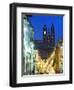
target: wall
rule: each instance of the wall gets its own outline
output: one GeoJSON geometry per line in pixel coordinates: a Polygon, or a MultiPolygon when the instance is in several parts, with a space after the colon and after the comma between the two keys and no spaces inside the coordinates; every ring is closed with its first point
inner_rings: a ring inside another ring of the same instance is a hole
{"type": "MultiPolygon", "coordinates": [[[[0,0],[0,90],[7,90],[5,89],[9,90],[14,89],[8,86],[9,82],[9,3],[14,2],[21,2],[26,3],[24,2],[29,3],[27,2],[32,3],[40,3],[47,4],[51,4],[56,5],[54,4],[59,5],[72,5],[74,10],[74,0],[0,0]]],[[[30,90],[28,89],[32,90],[31,89],[33,90],[37,89],[37,90],[41,88],[41,89],[46,90],[44,89],[50,90],[48,89],[53,90],[60,90],[58,89],[63,90],[65,90],[63,89],[70,90],[68,89],[73,90],[74,86],[74,84],[72,85],[58,85],[44,86],[32,87],[18,88],[15,89],[20,89],[22,90],[27,89],[30,90]]]]}

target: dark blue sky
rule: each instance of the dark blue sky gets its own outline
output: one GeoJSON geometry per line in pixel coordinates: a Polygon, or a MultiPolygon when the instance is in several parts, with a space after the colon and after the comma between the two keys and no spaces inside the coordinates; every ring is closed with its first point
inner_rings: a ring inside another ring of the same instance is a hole
{"type": "Polygon", "coordinates": [[[42,40],[43,38],[43,26],[46,25],[48,30],[49,31],[50,31],[52,23],[53,25],[54,23],[55,33],[55,39],[56,43],[58,39],[59,40],[63,38],[63,16],[61,15],[34,15],[36,14],[32,15],[32,17],[28,17],[29,20],[34,28],[34,39],[37,40],[42,40]]]}

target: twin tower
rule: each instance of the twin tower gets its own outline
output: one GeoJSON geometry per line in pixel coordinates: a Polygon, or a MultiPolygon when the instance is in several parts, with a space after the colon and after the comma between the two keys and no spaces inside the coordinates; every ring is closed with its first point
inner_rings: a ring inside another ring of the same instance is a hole
{"type": "Polygon", "coordinates": [[[49,46],[54,47],[55,45],[55,29],[53,23],[49,31],[46,26],[47,25],[44,25],[43,30],[43,40],[45,43],[49,43],[49,46]]]}

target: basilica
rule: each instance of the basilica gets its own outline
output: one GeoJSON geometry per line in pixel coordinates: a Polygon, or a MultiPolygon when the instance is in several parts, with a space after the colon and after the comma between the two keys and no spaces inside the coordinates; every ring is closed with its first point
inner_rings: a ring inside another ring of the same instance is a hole
{"type": "Polygon", "coordinates": [[[51,28],[52,29],[48,30],[45,24],[43,27],[43,40],[36,40],[34,41],[35,45],[35,49],[39,50],[40,54],[40,55],[42,58],[43,59],[47,58],[48,54],[52,52],[55,46],[55,29],[53,24],[52,23],[51,28]]]}
{"type": "Polygon", "coordinates": [[[43,31],[43,39],[46,44],[48,41],[48,46],[53,47],[55,46],[55,29],[53,23],[50,29],[51,30],[47,30],[46,24],[45,26],[44,24],[43,31]]]}

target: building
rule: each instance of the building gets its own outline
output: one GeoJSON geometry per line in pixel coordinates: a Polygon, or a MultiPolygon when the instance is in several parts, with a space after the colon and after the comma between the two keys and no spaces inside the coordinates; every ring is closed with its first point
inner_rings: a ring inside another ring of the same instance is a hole
{"type": "Polygon", "coordinates": [[[35,49],[39,50],[40,54],[40,55],[42,58],[43,59],[47,59],[48,55],[48,54],[52,52],[55,46],[55,29],[53,23],[50,30],[52,31],[50,31],[48,30],[45,24],[43,27],[43,40],[37,40],[33,41],[35,42],[35,49]]]}
{"type": "Polygon", "coordinates": [[[35,72],[34,68],[35,70],[35,56],[34,43],[33,44],[34,39],[33,41],[34,37],[33,39],[34,34],[34,30],[26,15],[23,14],[23,21],[22,19],[23,23],[23,44],[22,42],[23,46],[22,44],[23,48],[22,46],[23,50],[22,49],[23,54],[22,57],[23,55],[22,59],[23,57],[22,64],[22,75],[33,75],[35,72]]]}

